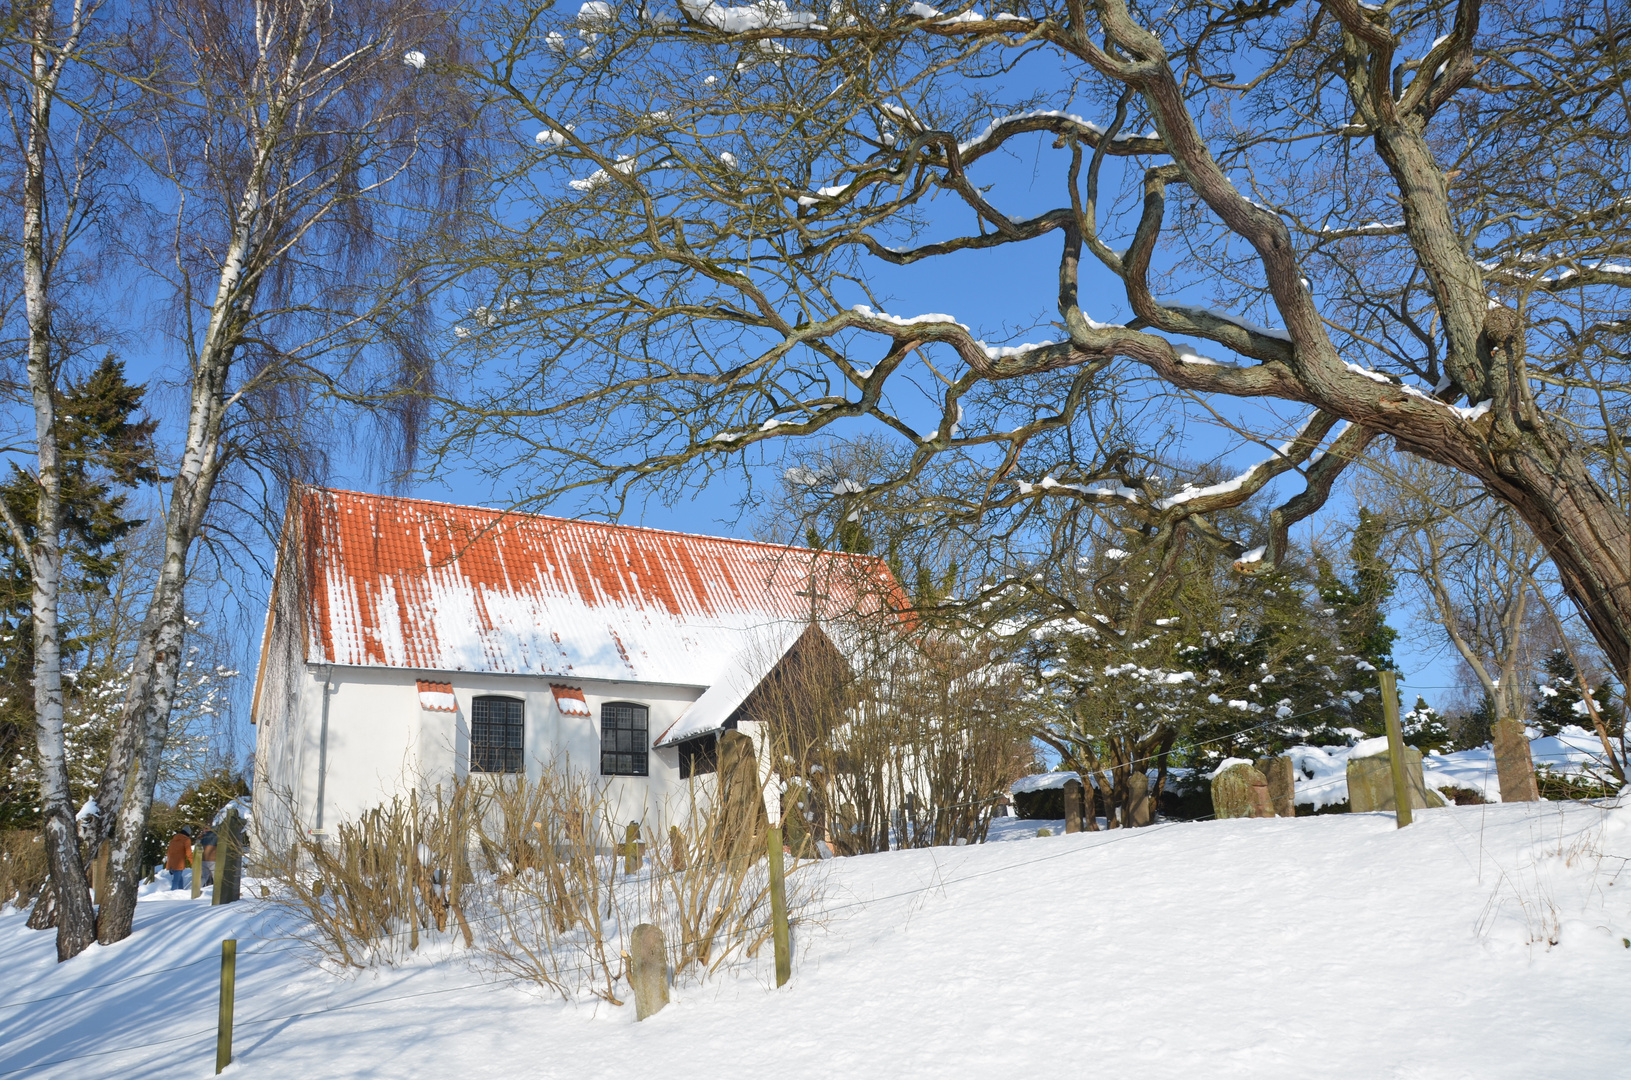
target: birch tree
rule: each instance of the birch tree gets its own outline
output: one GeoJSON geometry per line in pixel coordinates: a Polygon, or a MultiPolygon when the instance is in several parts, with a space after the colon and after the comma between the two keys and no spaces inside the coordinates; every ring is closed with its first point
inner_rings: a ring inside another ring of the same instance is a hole
{"type": "Polygon", "coordinates": [[[151,117],[134,136],[155,185],[168,186],[153,208],[166,219],[141,267],[174,291],[173,344],[189,375],[185,428],[165,504],[164,553],[135,653],[125,701],[98,796],[106,826],[98,840],[112,844],[109,898],[98,915],[97,937],[106,944],[128,936],[134,911],[142,844],[184,657],[189,557],[208,521],[213,497],[232,467],[257,474],[270,487],[300,479],[304,447],[323,431],[318,397],[366,377],[358,362],[374,354],[391,358],[366,389],[389,396],[394,388],[414,389],[428,375],[415,333],[415,283],[394,276],[394,245],[415,230],[434,227],[435,209],[460,189],[465,115],[439,73],[456,53],[450,10],[430,2],[362,2],[338,8],[320,0],[161,0],[151,10],[151,32],[132,66],[152,73],[151,117]]]}
{"type": "MultiPolygon", "coordinates": [[[[32,429],[7,451],[32,459],[32,514],[21,516],[0,499],[0,516],[30,574],[33,708],[44,839],[50,875],[47,897],[56,905],[58,960],[75,955],[94,940],[94,922],[70,789],[65,741],[60,611],[63,576],[64,474],[60,381],[76,353],[71,294],[85,270],[84,232],[103,218],[101,177],[110,136],[106,123],[116,106],[115,93],[96,62],[111,47],[102,23],[103,5],[93,0],[41,1],[17,7],[0,40],[12,140],[6,155],[17,198],[19,238],[14,257],[21,288],[26,401],[32,429]]],[[[97,807],[86,805],[93,824],[97,807]]]]}
{"type": "Polygon", "coordinates": [[[1513,509],[1555,564],[1560,581],[1618,671],[1631,659],[1631,525],[1627,521],[1625,303],[1631,211],[1622,183],[1631,162],[1631,17],[1623,5],[1571,0],[1542,9],[1476,0],[1315,0],[1269,5],[1006,2],[938,10],[925,3],[680,2],[677,6],[592,2],[573,10],[532,1],[494,13],[488,52],[470,74],[508,112],[519,141],[484,232],[448,262],[473,285],[467,317],[454,329],[471,375],[436,448],[450,459],[526,470],[522,493],[540,501],[578,495],[609,514],[652,492],[675,498],[726,465],[798,456],[801,442],[883,432],[900,447],[893,469],[833,495],[845,513],[894,497],[930,528],[1032,538],[1051,557],[1048,507],[1113,508],[1156,536],[1182,528],[1248,570],[1270,570],[1287,551],[1289,528],[1320,510],[1341,472],[1379,438],[1447,467],[1513,509]],[[1054,271],[1025,310],[974,317],[890,307],[895,285],[1044,264],[1054,271]],[[1232,423],[1262,463],[1216,484],[1162,469],[1150,449],[1184,420],[1232,423]],[[1216,517],[1249,500],[1274,500],[1258,532],[1230,532],[1216,517]],[[1035,165],[1004,175],[1005,154],[1035,165]]]}

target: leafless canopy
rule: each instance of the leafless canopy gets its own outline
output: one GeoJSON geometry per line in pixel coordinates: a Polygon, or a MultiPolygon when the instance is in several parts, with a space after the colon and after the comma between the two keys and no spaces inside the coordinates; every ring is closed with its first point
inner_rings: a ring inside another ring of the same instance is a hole
{"type": "Polygon", "coordinates": [[[900,451],[879,474],[832,490],[849,507],[892,499],[927,525],[1005,531],[1113,507],[1155,538],[1184,526],[1237,558],[1262,545],[1269,566],[1286,550],[1286,528],[1320,508],[1340,472],[1377,436],[1455,469],[1514,507],[1536,535],[1616,668],[1631,660],[1631,574],[1623,441],[1631,201],[1626,199],[1631,15],[1607,0],[1535,5],[1441,0],[1306,0],[1281,4],[1012,2],[939,11],[923,3],[746,4],[682,0],[677,7],[591,2],[575,12],[533,2],[497,14],[478,80],[510,116],[519,145],[481,238],[450,253],[448,270],[481,281],[455,334],[473,369],[438,449],[511,464],[522,454],[539,497],[589,490],[617,509],[637,485],[683,485],[792,439],[889,432],[900,451]],[[951,315],[888,312],[880,295],[913,274],[1001,272],[1023,258],[1057,267],[1046,331],[969,327],[951,315]],[[1293,405],[1283,445],[1259,422],[1265,461],[1227,484],[1185,487],[1151,467],[1178,411],[1241,421],[1249,402],[1293,405]],[[1251,537],[1213,526],[1210,516],[1287,484],[1293,492],[1251,537]],[[1005,178],[1002,161],[1034,158],[1034,181],[1005,178]]]}

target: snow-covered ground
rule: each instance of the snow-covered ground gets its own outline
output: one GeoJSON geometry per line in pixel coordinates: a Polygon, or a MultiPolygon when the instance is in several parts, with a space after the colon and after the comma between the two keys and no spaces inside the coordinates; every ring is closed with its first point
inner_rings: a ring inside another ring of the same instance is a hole
{"type": "Polygon", "coordinates": [[[1035,839],[1036,822],[1003,822],[999,843],[842,859],[826,865],[824,925],[797,930],[794,980],[772,990],[764,967],[677,993],[675,1005],[637,1025],[631,1007],[560,1003],[484,977],[455,945],[426,946],[409,964],[342,978],[318,968],[275,911],[255,900],[217,909],[159,892],[140,905],[133,938],[57,966],[50,934],[26,931],[21,912],[0,915],[0,1074],[40,1077],[209,1077],[213,1067],[219,940],[239,939],[236,1057],[226,1076],[279,1078],[662,1077],[1038,1077],[1109,1073],[1145,1077],[1515,1078],[1631,1075],[1631,1035],[1623,1021],[1623,993],[1631,972],[1631,798],[1625,806],[1549,802],[1426,810],[1404,831],[1386,814],[1195,822],[1035,839]]]}

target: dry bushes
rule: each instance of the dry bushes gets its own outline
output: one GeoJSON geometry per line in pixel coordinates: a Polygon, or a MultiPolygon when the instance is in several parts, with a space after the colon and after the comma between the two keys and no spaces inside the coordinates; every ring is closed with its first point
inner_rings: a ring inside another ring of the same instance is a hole
{"type": "Polygon", "coordinates": [[[770,735],[782,785],[789,842],[795,852],[807,852],[822,835],[830,835],[839,855],[981,841],[1012,780],[1030,771],[1034,756],[1018,673],[987,648],[947,635],[924,635],[908,642],[891,629],[860,626],[847,629],[846,662],[831,646],[794,648],[743,708],[770,735]]]}
{"type": "MultiPolygon", "coordinates": [[[[675,978],[701,980],[725,967],[757,958],[772,932],[765,856],[766,820],[751,749],[728,764],[726,783],[693,785],[689,799],[643,829],[634,874],[625,873],[621,835],[603,784],[562,764],[545,765],[538,780],[481,775],[455,786],[449,796],[400,798],[336,829],[323,843],[305,839],[267,871],[279,881],[275,902],[295,910],[312,930],[311,938],[327,959],[353,968],[402,959],[433,934],[468,945],[482,961],[506,976],[526,980],[567,998],[589,996],[620,1004],[626,990],[626,945],[635,925],[650,922],[662,928],[675,978]]],[[[814,904],[818,880],[810,864],[793,859],[787,873],[789,908],[798,918],[814,904]]]]}
{"type": "MultiPolygon", "coordinates": [[[[551,767],[536,782],[495,786],[485,791],[477,821],[478,845],[490,868],[481,885],[485,920],[491,924],[483,948],[498,970],[549,988],[565,997],[587,994],[620,1004],[628,939],[635,925],[649,922],[662,928],[675,978],[701,978],[736,960],[755,957],[771,933],[763,808],[756,784],[724,785],[721,798],[693,787],[685,806],[670,808],[666,833],[655,823],[640,832],[634,875],[626,874],[621,828],[612,818],[602,789],[584,774],[551,767]]],[[[789,874],[789,888],[803,900],[802,868],[789,874]]],[[[755,771],[752,757],[746,755],[738,768],[749,777],[755,771]]]]}
{"type": "Polygon", "coordinates": [[[293,910],[313,928],[311,939],[328,959],[345,966],[363,966],[376,961],[389,961],[419,947],[421,933],[448,933],[450,917],[468,946],[474,943],[466,913],[466,889],[472,878],[464,846],[471,819],[470,790],[461,784],[444,800],[440,789],[423,801],[416,792],[371,811],[356,821],[340,825],[328,840],[303,839],[260,869],[279,883],[273,902],[293,910]]]}
{"type": "Polygon", "coordinates": [[[22,829],[12,830],[0,831],[0,905],[9,904],[20,909],[32,902],[47,880],[48,870],[43,843],[39,831],[22,829]]]}

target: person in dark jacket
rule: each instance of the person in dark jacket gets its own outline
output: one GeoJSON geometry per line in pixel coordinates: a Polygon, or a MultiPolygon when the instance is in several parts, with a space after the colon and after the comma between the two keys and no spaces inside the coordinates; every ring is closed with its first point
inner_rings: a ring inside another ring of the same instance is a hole
{"type": "Polygon", "coordinates": [[[217,835],[212,828],[207,828],[199,838],[199,843],[203,850],[203,885],[207,887],[213,885],[214,875],[213,869],[216,855],[217,835]]]}
{"type": "Polygon", "coordinates": [[[170,873],[172,891],[178,890],[184,887],[185,871],[190,863],[192,852],[192,843],[190,827],[184,826],[173,835],[168,845],[165,862],[165,869],[170,873]]]}

